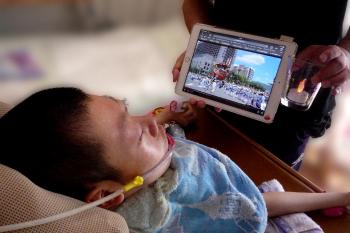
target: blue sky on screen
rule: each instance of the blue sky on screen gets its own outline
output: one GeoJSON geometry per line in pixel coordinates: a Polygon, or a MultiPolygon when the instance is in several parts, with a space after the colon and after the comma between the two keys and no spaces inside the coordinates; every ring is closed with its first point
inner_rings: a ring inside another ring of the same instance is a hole
{"type": "Polygon", "coordinates": [[[251,52],[241,50],[237,49],[236,58],[233,65],[238,65],[240,64],[254,69],[254,75],[252,81],[256,81],[261,82],[267,84],[272,84],[276,75],[281,59],[279,58],[269,56],[251,52]]]}

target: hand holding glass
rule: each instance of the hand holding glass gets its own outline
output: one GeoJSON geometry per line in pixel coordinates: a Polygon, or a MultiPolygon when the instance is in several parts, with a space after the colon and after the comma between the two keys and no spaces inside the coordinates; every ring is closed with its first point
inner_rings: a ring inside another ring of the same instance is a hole
{"type": "Polygon", "coordinates": [[[313,84],[311,78],[319,71],[322,66],[313,62],[299,59],[295,59],[294,62],[293,67],[291,70],[291,75],[288,76],[285,90],[281,100],[282,104],[288,107],[304,111],[308,110],[312,104],[321,86],[321,83],[313,84]]]}

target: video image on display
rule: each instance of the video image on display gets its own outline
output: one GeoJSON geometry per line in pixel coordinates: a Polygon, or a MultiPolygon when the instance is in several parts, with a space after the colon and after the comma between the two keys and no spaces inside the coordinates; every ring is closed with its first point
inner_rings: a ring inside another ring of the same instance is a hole
{"type": "Polygon", "coordinates": [[[271,93],[274,81],[280,65],[281,58],[224,45],[202,41],[197,41],[196,46],[185,82],[184,91],[195,94],[235,107],[241,108],[260,115],[263,115],[266,109],[267,103],[271,93]]]}

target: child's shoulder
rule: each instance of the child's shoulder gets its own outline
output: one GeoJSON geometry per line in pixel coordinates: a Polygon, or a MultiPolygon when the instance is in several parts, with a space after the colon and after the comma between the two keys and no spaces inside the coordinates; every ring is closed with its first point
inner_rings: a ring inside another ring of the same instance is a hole
{"type": "Polygon", "coordinates": [[[174,151],[176,155],[182,157],[194,155],[197,153],[198,148],[197,143],[194,142],[183,138],[175,137],[174,136],[175,144],[175,151],[174,151]]]}
{"type": "Polygon", "coordinates": [[[224,156],[224,157],[226,156],[214,148],[209,147],[205,145],[187,139],[176,137],[174,137],[176,144],[176,150],[193,150],[197,153],[207,153],[212,155],[215,157],[220,156],[218,157],[224,156]]]}
{"type": "Polygon", "coordinates": [[[232,163],[232,161],[226,161],[230,159],[225,155],[215,149],[196,142],[187,139],[181,138],[175,138],[176,146],[175,145],[174,157],[178,159],[192,160],[196,160],[207,163],[212,162],[228,164],[232,163]]]}

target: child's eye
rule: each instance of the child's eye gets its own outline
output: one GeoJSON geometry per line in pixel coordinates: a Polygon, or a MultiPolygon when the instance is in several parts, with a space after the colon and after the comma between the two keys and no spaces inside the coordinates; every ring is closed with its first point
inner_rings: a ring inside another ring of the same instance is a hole
{"type": "Polygon", "coordinates": [[[128,102],[127,98],[124,98],[121,100],[123,103],[124,104],[127,106],[129,105],[128,102]]]}
{"type": "Polygon", "coordinates": [[[125,107],[125,111],[128,112],[128,108],[129,104],[126,98],[125,98],[121,100],[123,104],[125,107]]]}
{"type": "Polygon", "coordinates": [[[139,145],[141,143],[143,135],[143,130],[141,130],[141,133],[139,137],[139,145]]]}

